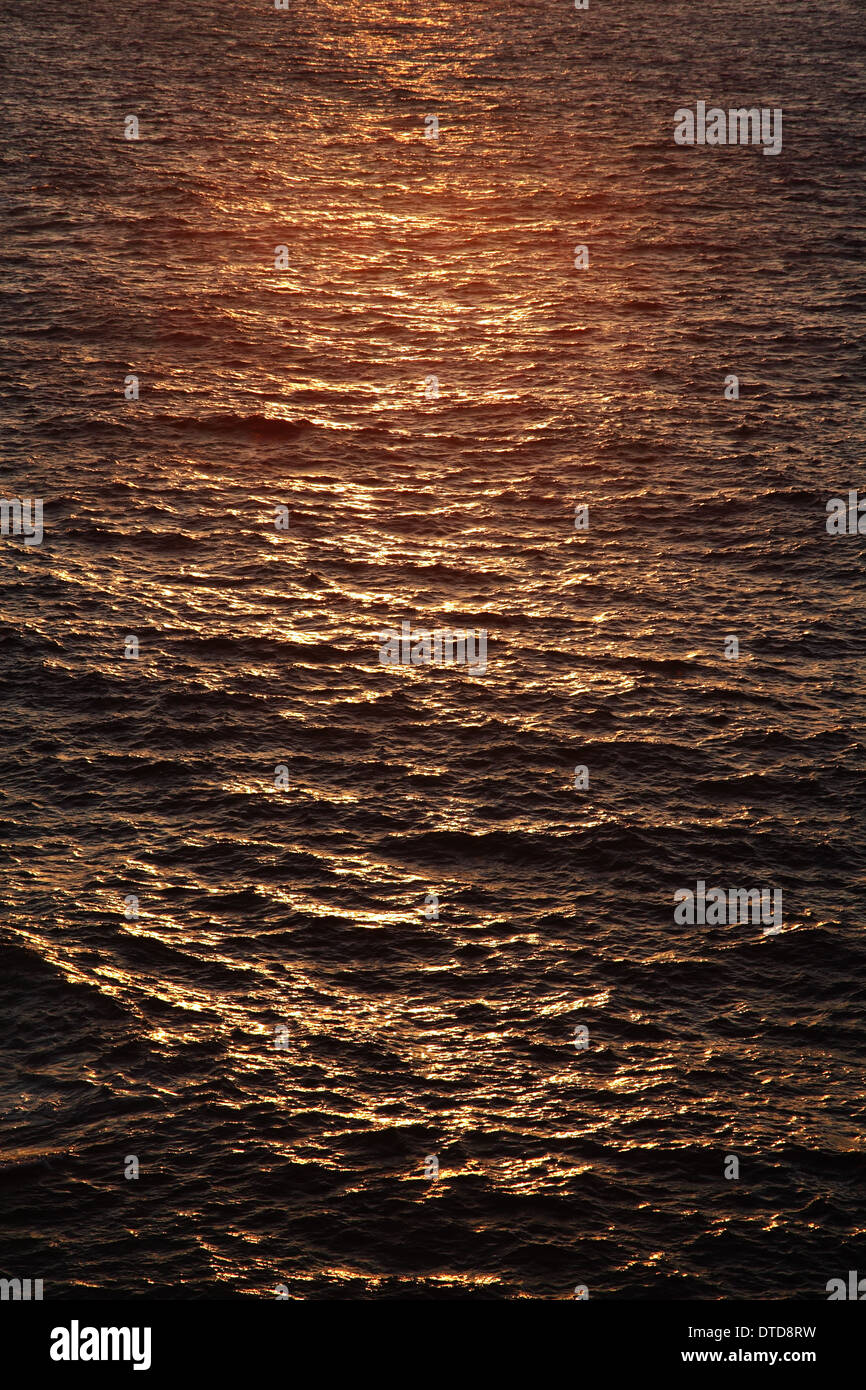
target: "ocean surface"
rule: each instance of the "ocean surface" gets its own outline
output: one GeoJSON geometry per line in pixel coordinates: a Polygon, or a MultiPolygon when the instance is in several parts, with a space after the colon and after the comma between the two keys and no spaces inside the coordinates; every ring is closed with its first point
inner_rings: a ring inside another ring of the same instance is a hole
{"type": "Polygon", "coordinates": [[[44,1278],[45,1298],[350,1298],[589,1298],[824,1299],[827,1280],[866,1268],[864,1217],[866,734],[863,537],[827,535],[826,501],[865,484],[862,8],[855,0],[687,0],[491,3],[269,0],[3,1],[2,497],[44,497],[44,543],[0,539],[0,1212],[0,1276],[44,1278]],[[784,109],[784,149],[677,147],[674,110],[697,103],[784,109]],[[381,665],[380,634],[403,623],[487,631],[487,670],[381,665]],[[783,926],[676,924],[674,894],[697,885],[782,890],[783,926]]]}

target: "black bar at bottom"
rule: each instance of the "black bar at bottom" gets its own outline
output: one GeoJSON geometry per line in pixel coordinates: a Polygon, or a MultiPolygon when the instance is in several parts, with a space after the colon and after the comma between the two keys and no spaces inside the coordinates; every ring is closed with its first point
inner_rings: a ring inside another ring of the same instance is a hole
{"type": "Polygon", "coordinates": [[[321,1378],[330,1385],[335,1375],[369,1373],[408,1387],[433,1379],[445,1390],[476,1370],[486,1386],[499,1366],[508,1379],[532,1373],[534,1382],[552,1382],[626,1372],[679,1372],[688,1379],[715,1370],[810,1371],[825,1384],[829,1375],[860,1369],[866,1314],[850,1302],[638,1302],[607,1300],[481,1302],[300,1302],[249,1298],[213,1302],[113,1301],[3,1302],[0,1306],[0,1331],[6,1368],[15,1365],[16,1377],[38,1373],[56,1383],[86,1383],[105,1375],[169,1386],[180,1376],[262,1374],[280,1377],[277,1384],[312,1386],[321,1378]]]}

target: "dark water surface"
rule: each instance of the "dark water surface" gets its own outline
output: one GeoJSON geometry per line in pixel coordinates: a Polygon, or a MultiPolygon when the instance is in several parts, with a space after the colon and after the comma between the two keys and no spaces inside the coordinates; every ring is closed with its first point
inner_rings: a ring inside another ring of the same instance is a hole
{"type": "Polygon", "coordinates": [[[293,1297],[567,1297],[582,1282],[594,1297],[823,1298],[827,1280],[866,1267],[864,1227],[864,539],[826,534],[825,501],[863,483],[862,4],[720,0],[716,3],[524,0],[504,6],[382,0],[269,7],[267,0],[2,2],[8,76],[0,105],[6,231],[3,256],[2,495],[45,498],[45,542],[0,541],[2,723],[0,949],[0,1274],[45,1278],[45,1296],[269,1296],[283,1282],[293,1297]],[[696,102],[784,109],[784,150],[676,147],[672,113],[696,102]],[[380,665],[379,632],[401,622],[488,630],[488,671],[380,665]],[[784,927],[676,925],[672,895],[697,882],[783,890],[784,927]],[[574,504],[589,504],[590,530],[574,530],[574,504]],[[741,378],[740,401],[723,399],[728,373],[741,378]],[[589,245],[590,270],[574,269],[575,244],[589,245]],[[127,114],[139,117],[141,140],[122,138],[127,114]]]}

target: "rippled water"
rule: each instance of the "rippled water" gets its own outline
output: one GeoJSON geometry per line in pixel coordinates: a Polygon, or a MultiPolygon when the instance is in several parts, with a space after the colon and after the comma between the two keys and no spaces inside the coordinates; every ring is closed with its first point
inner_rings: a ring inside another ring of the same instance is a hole
{"type": "Polygon", "coordinates": [[[593,1297],[824,1297],[826,1280],[863,1265],[864,666],[862,538],[826,535],[825,502],[863,483],[862,105],[863,10],[847,0],[697,4],[520,0],[505,7],[372,0],[272,8],[264,1],[2,3],[12,74],[0,107],[5,204],[2,495],[45,497],[45,542],[0,541],[2,720],[2,1273],[45,1278],[45,1295],[271,1296],[279,1282],[295,1297],[567,1297],[583,1282],[593,1297]],[[784,108],[784,151],[677,148],[672,113],[696,101],[784,108]],[[697,882],[783,890],[784,928],[676,926],[672,895],[697,882]],[[488,669],[382,666],[378,634],[401,623],[487,629],[488,669]],[[723,399],[727,374],[740,375],[741,400],[723,399]],[[726,1154],[740,1156],[740,1181],[724,1180],[726,1154]],[[574,530],[577,503],[589,505],[589,531],[574,530]],[[574,268],[575,244],[589,245],[589,270],[574,268]]]}

